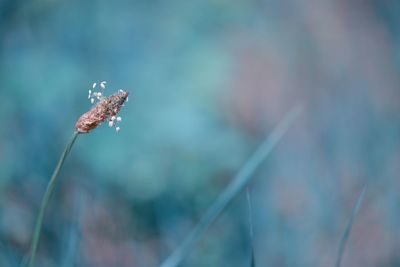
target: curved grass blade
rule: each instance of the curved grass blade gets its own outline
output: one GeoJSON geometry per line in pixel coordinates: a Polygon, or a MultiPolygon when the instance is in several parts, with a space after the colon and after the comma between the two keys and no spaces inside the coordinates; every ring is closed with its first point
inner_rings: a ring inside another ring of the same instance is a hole
{"type": "Polygon", "coordinates": [[[251,157],[250,157],[230,183],[201,218],[199,222],[193,230],[189,234],[180,245],[159,267],[177,267],[181,262],[191,251],[202,235],[221,213],[224,209],[231,201],[246,185],[251,179],[258,168],[265,159],[272,151],[292,124],[296,118],[300,115],[301,109],[300,107],[296,107],[291,110],[259,147],[251,157]]]}
{"type": "Polygon", "coordinates": [[[43,221],[45,211],[47,207],[51,196],[54,190],[55,186],[59,173],[63,166],[66,158],[70,152],[79,134],[79,133],[75,131],[70,141],[65,148],[54,171],[52,176],[48,184],[44,195],[41,204],[35,227],[33,236],[32,241],[30,256],[28,266],[33,267],[34,265],[36,255],[43,221]]]}
{"type": "Polygon", "coordinates": [[[348,239],[349,239],[353,224],[356,217],[361,207],[362,202],[365,195],[366,190],[367,186],[365,185],[362,190],[352,211],[352,213],[349,221],[347,225],[344,233],[341,239],[339,246],[338,255],[336,261],[335,267],[340,267],[342,259],[348,239]]]}

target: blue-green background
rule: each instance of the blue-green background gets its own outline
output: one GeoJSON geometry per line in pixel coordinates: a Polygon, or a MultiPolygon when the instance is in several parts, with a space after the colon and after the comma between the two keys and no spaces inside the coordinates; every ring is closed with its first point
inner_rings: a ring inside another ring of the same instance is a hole
{"type": "MultiPolygon", "coordinates": [[[[0,266],[17,266],[28,252],[36,214],[47,182],[62,150],[73,132],[76,120],[91,107],[86,95],[93,82],[107,81],[106,95],[121,89],[130,91],[129,101],[121,112],[121,132],[117,134],[105,125],[86,135],[80,136],[61,174],[61,179],[46,216],[38,257],[38,266],[157,266],[183,239],[263,139],[294,105],[303,104],[304,112],[250,183],[256,266],[333,266],[340,238],[361,188],[368,183],[365,200],[355,223],[343,260],[344,266],[400,266],[400,74],[400,3],[394,0],[343,1],[329,0],[252,0],[164,1],[158,0],[112,1],[2,0],[0,8],[0,266]]],[[[242,192],[209,230],[182,266],[249,266],[251,246],[246,198],[242,192]]]]}

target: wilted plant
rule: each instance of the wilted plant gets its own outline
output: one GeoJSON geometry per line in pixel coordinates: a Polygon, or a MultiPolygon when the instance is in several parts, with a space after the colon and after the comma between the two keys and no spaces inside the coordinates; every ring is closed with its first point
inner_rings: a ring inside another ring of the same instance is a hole
{"type": "Polygon", "coordinates": [[[108,121],[108,125],[115,128],[118,133],[121,129],[117,125],[123,120],[118,115],[120,110],[128,100],[128,91],[120,90],[116,93],[108,97],[104,96],[102,91],[106,89],[106,82],[103,81],[99,84],[101,91],[94,91],[96,89],[97,83],[93,83],[92,88],[94,90],[89,90],[88,98],[92,104],[96,104],[90,110],[82,115],[78,120],[75,126],[75,131],[71,139],[65,148],[64,152],[63,152],[48,184],[42,200],[37,219],[32,240],[29,263],[28,267],[33,267],[37,251],[43,220],[44,214],[55,186],[56,181],[61,169],[79,134],[91,132],[103,122],[108,121]]]}

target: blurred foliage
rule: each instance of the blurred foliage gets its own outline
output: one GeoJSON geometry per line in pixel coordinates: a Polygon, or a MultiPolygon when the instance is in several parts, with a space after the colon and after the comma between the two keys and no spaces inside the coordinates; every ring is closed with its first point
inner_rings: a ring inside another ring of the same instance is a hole
{"type": "MultiPolygon", "coordinates": [[[[78,117],[91,107],[85,96],[93,81],[107,80],[109,94],[121,88],[131,92],[130,100],[122,111],[121,133],[117,134],[105,126],[88,135],[80,137],[63,171],[61,183],[45,218],[44,233],[39,252],[39,266],[157,266],[180,242],[263,138],[293,105],[303,103],[306,109],[305,114],[278,147],[252,184],[256,262],[262,266],[333,266],[339,240],[358,194],[367,181],[370,185],[343,259],[345,266],[397,266],[400,261],[398,252],[400,237],[396,227],[399,223],[400,109],[399,73],[400,65],[400,3],[393,0],[316,1],[276,0],[231,1],[225,0],[191,1],[163,0],[107,1],[2,0],[0,4],[0,184],[0,266],[17,266],[28,250],[35,217],[45,186],[78,117]]],[[[196,250],[187,260],[186,266],[246,266],[250,254],[245,197],[241,194],[211,229],[196,250]]]]}

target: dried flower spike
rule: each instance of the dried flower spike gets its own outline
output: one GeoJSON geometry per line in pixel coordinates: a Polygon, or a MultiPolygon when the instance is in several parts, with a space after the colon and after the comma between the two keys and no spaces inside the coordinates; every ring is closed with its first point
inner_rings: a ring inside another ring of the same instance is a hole
{"type": "MultiPolygon", "coordinates": [[[[120,117],[116,118],[120,110],[128,97],[128,91],[119,90],[118,92],[108,97],[104,97],[100,92],[95,95],[98,98],[99,102],[89,111],[83,114],[79,119],[76,124],[76,128],[77,132],[82,133],[88,133],[94,129],[98,126],[104,121],[109,120],[109,126],[112,127],[122,120],[120,117]]],[[[116,127],[117,133],[120,129],[120,127],[116,127]]],[[[91,98],[91,102],[94,103],[94,98],[91,98]]],[[[88,94],[91,95],[91,92],[88,94]]]]}

